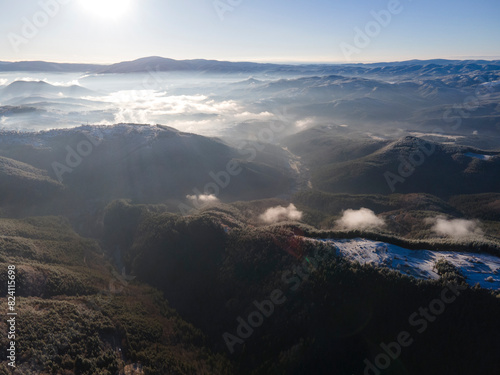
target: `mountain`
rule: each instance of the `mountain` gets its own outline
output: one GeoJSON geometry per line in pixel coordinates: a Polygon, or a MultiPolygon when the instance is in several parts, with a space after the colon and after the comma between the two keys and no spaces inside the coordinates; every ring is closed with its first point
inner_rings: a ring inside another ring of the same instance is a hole
{"type": "Polygon", "coordinates": [[[317,126],[307,129],[287,137],[281,142],[294,153],[300,156],[306,163],[312,167],[316,167],[331,163],[343,162],[363,157],[369,155],[390,143],[390,141],[379,137],[369,135],[365,133],[354,131],[348,127],[331,124],[332,125],[317,126]]]}
{"type": "MultiPolygon", "coordinates": [[[[440,280],[423,282],[407,276],[377,268],[345,260],[335,248],[327,246],[330,240],[317,239],[350,235],[354,239],[361,233],[318,232],[307,226],[290,222],[280,225],[249,225],[243,211],[244,206],[256,216],[261,202],[249,202],[206,208],[191,216],[183,217],[124,202],[115,202],[106,209],[104,223],[104,242],[119,244],[129,269],[140,279],[162,290],[171,305],[184,317],[207,334],[208,345],[218,351],[229,354],[238,367],[236,374],[331,374],[334,367],[340,373],[363,373],[366,358],[371,358],[380,351],[378,344],[398,335],[408,324],[408,317],[421,306],[426,306],[441,294],[447,282],[464,280],[459,269],[443,261],[435,267],[440,280]]],[[[400,354],[406,368],[421,373],[440,373],[449,369],[473,368],[470,357],[486,357],[482,364],[484,373],[493,374],[498,343],[490,328],[499,326],[494,314],[500,310],[500,300],[489,293],[470,289],[459,283],[461,297],[447,311],[446,318],[419,338],[419,342],[400,354]],[[448,352],[436,354],[428,349],[428,345],[442,337],[444,331],[449,344],[461,337],[463,357],[457,358],[448,352]],[[456,328],[460,321],[481,322],[472,326],[467,324],[456,328]],[[479,302],[486,304],[489,308],[477,309],[479,302]],[[479,315],[483,318],[478,321],[473,318],[479,315]],[[451,358],[443,361],[443,355],[451,358]]],[[[377,238],[367,250],[372,258],[375,251],[386,257],[381,242],[387,236],[371,234],[377,238]]],[[[424,246],[422,242],[412,244],[416,250],[424,246]]],[[[398,246],[408,246],[409,241],[398,246]]]]}
{"type": "Polygon", "coordinates": [[[370,193],[383,194],[388,194],[392,192],[405,193],[426,193],[444,197],[459,194],[475,194],[493,192],[497,190],[500,185],[499,173],[500,167],[500,151],[489,151],[475,150],[467,147],[453,146],[426,141],[415,137],[408,136],[391,143],[370,154],[360,158],[338,163],[327,163],[313,171],[313,183],[318,189],[331,192],[346,192],[358,194],[370,193]]]}
{"type": "Polygon", "coordinates": [[[12,83],[0,90],[0,94],[3,98],[18,97],[28,97],[48,95],[56,96],[61,94],[67,96],[78,96],[91,95],[93,91],[77,85],[65,86],[56,86],[43,81],[21,81],[13,81],[12,83]]]}
{"type": "MultiPolygon", "coordinates": [[[[16,312],[16,370],[9,369],[8,351],[0,352],[0,374],[163,375],[376,374],[499,374],[500,324],[500,145],[498,114],[500,72],[498,62],[437,60],[371,64],[321,65],[285,65],[149,58],[97,68],[81,79],[109,96],[81,101],[85,88],[56,86],[41,82],[15,82],[0,92],[0,125],[16,130],[26,124],[52,131],[0,131],[0,269],[0,291],[16,312]],[[169,126],[127,123],[79,126],[93,111],[98,119],[139,118],[219,134],[221,138],[184,132],[169,126]],[[126,72],[188,71],[157,90],[141,90],[141,75],[126,72]],[[217,73],[216,77],[199,79],[198,73],[217,73]],[[447,350],[428,350],[438,343],[447,350]]],[[[0,321],[0,330],[8,333],[13,325],[7,318],[0,321]]],[[[0,347],[13,346],[8,335],[0,335],[0,347]]]]}
{"type": "Polygon", "coordinates": [[[244,62],[232,62],[212,60],[197,59],[193,60],[177,60],[159,57],[148,57],[131,61],[114,64],[96,71],[101,74],[116,73],[160,72],[179,71],[191,71],[212,73],[216,73],[253,72],[269,70],[279,70],[288,67],[275,64],[267,64],[244,62]]]}
{"type": "Polygon", "coordinates": [[[500,185],[498,174],[500,167],[500,150],[479,150],[472,147],[449,144],[411,136],[407,136],[394,140],[384,135],[360,132],[349,128],[335,125],[324,125],[310,128],[284,139],[283,143],[294,153],[302,158],[311,170],[313,187],[326,192],[360,194],[425,193],[443,197],[459,194],[474,194],[495,192],[500,185]]]}
{"type": "Polygon", "coordinates": [[[299,118],[313,119],[317,123],[329,123],[346,124],[372,132],[391,134],[397,129],[413,129],[418,128],[433,131],[438,128],[447,133],[459,133],[463,135],[469,135],[475,131],[494,137],[498,132],[499,117],[497,107],[500,96],[500,85],[495,84],[500,80],[500,70],[484,72],[478,68],[471,73],[457,74],[451,73],[443,75],[433,73],[428,77],[422,77],[415,73],[403,77],[397,76],[397,67],[389,68],[396,76],[390,77],[384,73],[371,74],[368,70],[358,76],[351,77],[349,72],[338,66],[343,75],[328,75],[284,78],[265,81],[250,82],[232,86],[233,90],[225,95],[241,100],[254,101],[262,108],[281,106],[285,106],[290,113],[299,118]],[[474,107],[467,104],[474,99],[474,107]],[[466,111],[460,109],[467,106],[466,111]]]}
{"type": "Polygon", "coordinates": [[[32,106],[0,106],[0,116],[3,117],[13,116],[21,114],[27,114],[36,112],[38,109],[32,106]]]}
{"type": "Polygon", "coordinates": [[[0,156],[0,204],[12,206],[26,206],[41,203],[39,202],[49,201],[63,192],[63,185],[49,177],[47,172],[33,167],[24,163],[0,156]]]}
{"type": "MultiPolygon", "coordinates": [[[[333,124],[308,128],[283,139],[283,147],[255,144],[236,148],[217,139],[182,132],[166,126],[120,124],[112,126],[87,126],[30,133],[0,131],[0,179],[11,192],[19,192],[19,199],[0,202],[0,263],[6,268],[15,264],[19,320],[17,346],[19,373],[117,374],[124,373],[233,375],[298,374],[364,373],[367,359],[372,361],[383,349],[379,343],[393,342],[405,327],[419,340],[401,352],[392,369],[396,375],[404,364],[404,373],[469,373],[496,374],[500,304],[497,291],[500,251],[498,213],[499,193],[462,195],[471,188],[477,188],[487,174],[498,176],[498,152],[428,141],[412,136],[394,139],[333,124]],[[428,159],[420,165],[426,183],[408,181],[408,185],[440,192],[440,184],[461,195],[439,197],[422,193],[400,194],[355,194],[358,190],[374,191],[383,183],[374,178],[397,165],[399,156],[420,152],[428,159]],[[442,299],[443,291],[456,299],[446,304],[446,315],[421,336],[418,323],[407,318],[420,310],[442,299]],[[356,210],[370,208],[383,225],[376,228],[338,229],[337,223],[347,210],[356,210]],[[438,220],[474,223],[481,229],[466,237],[439,236],[432,225],[438,220]],[[210,183],[219,189],[216,200],[179,215],[179,204],[190,205],[186,195],[194,195],[210,183]],[[293,194],[296,176],[290,170],[304,178],[300,163],[307,164],[313,175],[313,188],[293,194]],[[41,192],[45,183],[54,186],[53,195],[29,197],[25,187],[41,192]],[[427,349],[438,340],[455,350],[436,353],[427,349]],[[274,215],[291,210],[301,215],[286,216],[274,215]],[[331,194],[345,187],[348,193],[331,194]]],[[[8,272],[0,273],[0,292],[7,293],[8,272]]],[[[5,354],[0,371],[6,372],[5,354]]],[[[0,345],[7,345],[6,337],[0,337],[0,345]]],[[[493,179],[487,189],[496,190],[493,179]]]]}
{"type": "Polygon", "coordinates": [[[362,64],[353,65],[349,64],[312,64],[292,65],[244,62],[232,62],[200,59],[192,60],[177,60],[158,57],[148,57],[126,62],[122,62],[98,69],[97,73],[130,73],[160,71],[191,71],[211,73],[242,73],[263,72],[303,74],[338,74],[351,76],[356,75],[367,75],[404,76],[410,74],[415,77],[419,76],[426,77],[454,74],[467,74],[479,71],[488,72],[500,70],[500,61],[459,61],[437,60],[422,61],[416,60],[398,63],[362,64]]]}
{"type": "Polygon", "coordinates": [[[123,198],[142,203],[177,202],[172,204],[177,208],[181,203],[193,206],[186,199],[186,195],[214,194],[223,200],[257,199],[271,197],[288,192],[292,187],[293,179],[288,162],[287,154],[271,148],[258,152],[252,147],[240,150],[230,146],[219,140],[182,132],[163,126],[122,124],[113,126],[84,126],[72,129],[56,130],[37,133],[23,133],[3,132],[0,154],[35,166],[66,186],[65,198],[74,205],[85,204],[86,200],[98,201],[101,208],[112,200],[123,198]]]}
{"type": "Polygon", "coordinates": [[[398,62],[363,64],[307,64],[295,65],[243,62],[232,62],[200,59],[186,60],[177,60],[153,56],[109,65],[56,63],[40,61],[0,62],[0,71],[9,72],[19,71],[50,72],[77,72],[100,73],[130,73],[160,71],[192,71],[212,73],[233,73],[270,72],[288,74],[335,74],[352,76],[357,75],[405,76],[410,74],[414,76],[436,76],[450,74],[467,74],[479,71],[486,73],[500,70],[500,61],[472,60],[444,60],[440,59],[428,60],[413,60],[398,62]]]}
{"type": "MultiPolygon", "coordinates": [[[[178,316],[159,292],[142,283],[132,282],[132,278],[115,271],[109,257],[103,256],[103,249],[96,241],[83,238],[73,231],[69,222],[61,217],[37,217],[21,219],[10,219],[0,218],[0,257],[2,266],[15,265],[15,310],[22,323],[16,326],[16,344],[17,367],[14,373],[25,374],[57,373],[62,374],[106,374],[131,373],[138,368],[151,373],[204,374],[231,375],[232,367],[228,359],[214,353],[203,344],[204,336],[199,330],[178,316]]],[[[2,295],[7,295],[8,273],[4,272],[0,277],[2,295]]],[[[2,356],[0,372],[7,373],[9,368],[6,356],[2,356]]],[[[2,346],[7,344],[6,339],[1,338],[2,346]]]]}

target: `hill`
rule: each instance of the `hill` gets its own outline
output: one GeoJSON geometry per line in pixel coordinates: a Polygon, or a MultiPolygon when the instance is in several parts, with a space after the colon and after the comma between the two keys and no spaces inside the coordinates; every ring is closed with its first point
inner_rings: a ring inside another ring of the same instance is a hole
{"type": "MultiPolygon", "coordinates": [[[[182,132],[163,126],[122,124],[114,126],[83,126],[75,129],[55,130],[37,133],[3,132],[0,147],[0,155],[34,166],[52,179],[60,182],[66,189],[49,213],[54,214],[79,215],[83,212],[101,210],[114,199],[132,199],[137,203],[167,203],[176,211],[182,206],[184,210],[195,207],[186,196],[214,195],[224,201],[267,198],[286,193],[293,187],[293,179],[287,154],[278,149],[266,148],[259,152],[249,153],[230,146],[220,140],[182,132]]],[[[17,190],[17,181],[5,182],[5,189],[17,190]]]]}
{"type": "Polygon", "coordinates": [[[313,173],[313,180],[318,188],[325,191],[359,193],[378,193],[382,194],[396,191],[402,193],[427,193],[443,197],[460,194],[475,194],[495,191],[500,182],[497,171],[500,167],[499,153],[476,150],[464,147],[451,146],[424,141],[415,137],[405,137],[373,153],[362,158],[338,164],[325,166],[313,173]],[[469,154],[492,156],[485,161],[469,154]]]}
{"type": "MultiPolygon", "coordinates": [[[[179,374],[231,374],[231,366],[227,360],[208,351],[203,344],[203,337],[199,330],[183,320],[154,289],[117,273],[96,242],[78,236],[63,217],[38,217],[22,220],[0,219],[0,266],[6,270],[9,265],[15,265],[16,337],[17,368],[12,371],[7,364],[6,351],[0,355],[0,372],[15,374],[74,373],[90,375],[124,373],[137,366],[149,374],[164,374],[169,372],[179,374]]],[[[7,272],[0,275],[2,295],[7,295],[7,272]]],[[[3,335],[0,339],[1,346],[9,347],[7,336],[3,335]]],[[[5,319],[0,324],[2,330],[8,330],[5,319]]]]}
{"type": "MultiPolygon", "coordinates": [[[[332,367],[342,372],[363,372],[366,358],[371,358],[378,353],[377,343],[389,341],[408,325],[407,318],[420,306],[426,306],[439,295],[448,281],[464,279],[454,267],[444,263],[438,266],[442,281],[423,282],[369,266],[348,262],[330,252],[322,241],[307,239],[320,235],[314,229],[295,223],[255,227],[248,225],[236,205],[213,207],[186,218],[120,202],[116,202],[108,207],[105,218],[105,239],[115,244],[118,238],[127,265],[138,278],[158,287],[177,310],[207,334],[211,348],[232,354],[237,373],[267,374],[272,373],[298,374],[303,373],[331,374],[332,367]]],[[[446,316],[401,355],[401,360],[409,373],[440,373],[446,366],[460,371],[470,365],[470,358],[487,358],[481,365],[484,373],[492,374],[497,362],[494,351],[498,344],[491,330],[494,311],[500,311],[499,299],[486,292],[465,288],[454,304],[447,307],[446,316]],[[449,346],[456,340],[462,342],[460,360],[454,355],[429,353],[427,345],[445,336],[449,346]],[[475,320],[479,314],[483,315],[476,326],[464,325],[464,321],[475,320]],[[477,302],[489,308],[477,310],[477,302]]],[[[402,366],[399,362],[391,366],[391,374],[399,374],[402,366]]],[[[322,233],[334,237],[341,233],[322,233]]],[[[247,207],[257,207],[256,201],[247,207]]]]}
{"type": "Polygon", "coordinates": [[[48,176],[47,172],[33,167],[27,164],[3,157],[0,157],[0,205],[14,206],[18,208],[41,203],[45,201],[50,201],[63,191],[63,185],[48,176]]]}
{"type": "Polygon", "coordinates": [[[66,96],[77,96],[90,95],[94,92],[90,90],[77,85],[67,86],[56,86],[43,81],[15,81],[10,84],[1,90],[0,93],[4,98],[19,97],[27,97],[49,95],[58,95],[62,94],[66,96]]]}
{"type": "Polygon", "coordinates": [[[357,75],[376,76],[397,76],[401,77],[414,76],[424,77],[441,76],[452,74],[459,75],[474,73],[479,70],[487,74],[500,70],[500,61],[472,60],[445,60],[441,59],[427,60],[413,60],[398,62],[377,63],[369,64],[308,64],[296,65],[243,62],[232,62],[200,59],[188,60],[176,60],[162,57],[153,56],[109,65],[56,63],[40,61],[0,62],[0,71],[11,72],[31,71],[40,72],[78,72],[101,73],[126,73],[158,71],[194,71],[219,73],[236,72],[245,73],[262,71],[300,74],[335,74],[351,76],[357,75]]]}
{"type": "Polygon", "coordinates": [[[392,141],[357,133],[337,127],[330,126],[309,129],[287,138],[284,142],[298,155],[308,162],[312,170],[312,182],[314,187],[327,192],[360,194],[426,193],[441,197],[447,197],[460,194],[476,194],[494,192],[500,184],[498,173],[500,169],[500,151],[485,151],[468,147],[435,142],[412,136],[408,136],[392,141]]]}

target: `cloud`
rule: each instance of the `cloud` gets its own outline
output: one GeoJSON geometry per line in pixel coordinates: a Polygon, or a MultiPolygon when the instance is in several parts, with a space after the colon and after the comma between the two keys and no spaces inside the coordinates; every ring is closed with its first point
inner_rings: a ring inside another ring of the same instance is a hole
{"type": "Polygon", "coordinates": [[[274,223],[287,220],[301,220],[303,213],[297,210],[297,209],[292,203],[287,207],[278,206],[267,209],[264,213],[259,216],[259,219],[267,223],[274,223]]]}
{"type": "Polygon", "coordinates": [[[295,126],[300,129],[304,129],[311,126],[315,124],[316,122],[315,118],[309,117],[304,119],[296,121],[295,126]]]}
{"type": "Polygon", "coordinates": [[[174,116],[190,116],[199,117],[200,115],[209,116],[226,121],[244,120],[251,119],[267,119],[273,116],[267,112],[253,113],[243,110],[242,106],[233,100],[218,101],[211,99],[205,95],[169,95],[165,92],[150,90],[123,90],[114,92],[108,95],[99,97],[83,97],[82,99],[88,100],[115,112],[115,121],[118,123],[126,123],[128,122],[150,124],[163,123],[178,119],[174,116]]]}
{"type": "Polygon", "coordinates": [[[39,79],[41,78],[27,77],[17,77],[12,81],[19,81],[34,82],[38,82],[40,81],[47,82],[47,78],[39,79]]]}
{"type": "Polygon", "coordinates": [[[213,194],[208,195],[206,194],[203,194],[199,195],[187,195],[186,198],[191,201],[194,206],[198,207],[199,206],[203,206],[212,203],[218,203],[219,199],[213,194]]]}
{"type": "Polygon", "coordinates": [[[337,221],[337,225],[345,229],[351,230],[354,229],[363,229],[380,227],[386,224],[383,219],[377,217],[375,213],[371,210],[366,208],[362,208],[358,210],[349,209],[344,211],[342,218],[337,221]]]}
{"type": "Polygon", "coordinates": [[[434,223],[432,230],[439,235],[453,237],[465,237],[475,235],[482,235],[483,231],[479,227],[479,222],[474,220],[457,219],[453,219],[449,220],[442,216],[437,217],[432,219],[427,219],[427,223],[434,223]]]}
{"type": "Polygon", "coordinates": [[[108,103],[112,104],[116,107],[124,107],[135,110],[148,110],[157,114],[168,115],[187,114],[208,113],[212,114],[231,113],[237,114],[241,112],[242,107],[233,100],[229,100],[218,102],[203,95],[198,94],[194,95],[169,95],[165,92],[161,92],[152,90],[121,90],[102,97],[83,97],[82,99],[98,102],[108,103]]]}
{"type": "Polygon", "coordinates": [[[78,79],[74,79],[76,80],[64,81],[65,82],[56,81],[52,81],[46,80],[46,82],[56,86],[68,87],[73,86],[75,85],[80,86],[80,83],[78,79]]]}
{"type": "Polygon", "coordinates": [[[247,111],[240,113],[235,113],[234,116],[237,119],[241,121],[243,120],[247,120],[254,119],[254,120],[258,119],[263,120],[273,118],[274,116],[273,114],[267,111],[258,113],[254,113],[247,111]]]}

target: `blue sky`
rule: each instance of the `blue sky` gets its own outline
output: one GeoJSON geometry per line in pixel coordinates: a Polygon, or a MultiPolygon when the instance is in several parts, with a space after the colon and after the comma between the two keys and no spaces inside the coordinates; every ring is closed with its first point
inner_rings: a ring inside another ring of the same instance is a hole
{"type": "Polygon", "coordinates": [[[361,62],[440,58],[500,58],[500,0],[467,1],[463,0],[385,0],[219,0],[0,0],[0,60],[7,61],[33,60],[110,63],[154,55],[179,59],[201,58],[238,61],[305,62],[361,62]],[[372,12],[382,12],[386,17],[377,22],[372,12]],[[366,37],[356,42],[355,37],[360,30],[366,37]],[[52,4],[49,8],[42,7],[41,3],[52,4]]]}

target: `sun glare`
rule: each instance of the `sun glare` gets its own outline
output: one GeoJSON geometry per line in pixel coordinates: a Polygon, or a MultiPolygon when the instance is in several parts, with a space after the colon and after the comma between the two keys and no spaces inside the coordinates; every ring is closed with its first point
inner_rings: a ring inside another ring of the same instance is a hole
{"type": "Polygon", "coordinates": [[[122,16],[130,10],[131,4],[131,0],[79,0],[83,8],[90,13],[105,18],[118,18],[122,16]]]}

